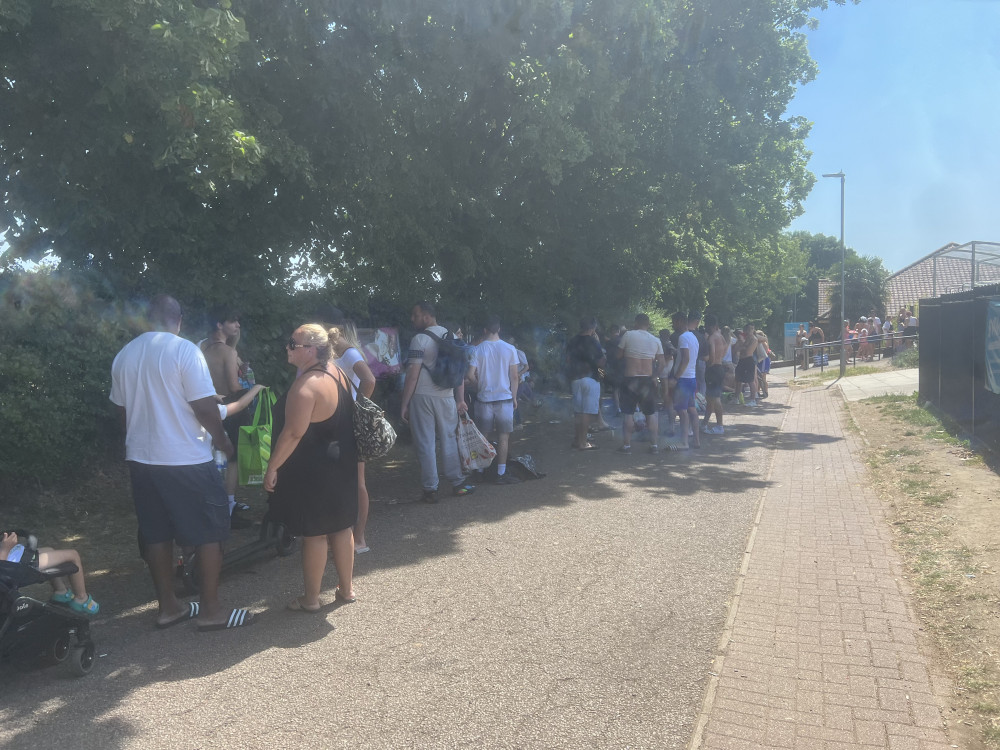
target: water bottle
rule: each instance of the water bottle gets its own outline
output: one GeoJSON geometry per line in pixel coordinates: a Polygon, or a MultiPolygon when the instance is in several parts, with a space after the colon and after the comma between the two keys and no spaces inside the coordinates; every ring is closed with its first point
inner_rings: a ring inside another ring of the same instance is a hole
{"type": "Polygon", "coordinates": [[[254,373],[249,363],[245,365],[244,378],[251,386],[255,384],[255,378],[254,373]]]}
{"type": "Polygon", "coordinates": [[[217,470],[224,475],[227,468],[228,461],[226,453],[222,450],[216,449],[214,452],[214,459],[217,470]]]}

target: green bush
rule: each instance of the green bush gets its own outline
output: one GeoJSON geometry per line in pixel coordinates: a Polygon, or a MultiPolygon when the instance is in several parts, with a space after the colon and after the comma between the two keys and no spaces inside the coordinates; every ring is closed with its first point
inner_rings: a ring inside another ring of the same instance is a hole
{"type": "Polygon", "coordinates": [[[97,293],[101,285],[98,279],[70,279],[52,271],[8,271],[0,275],[0,407],[3,429],[0,433],[0,476],[9,487],[30,482],[42,485],[83,473],[120,443],[115,409],[109,401],[111,361],[131,335],[118,314],[97,293]]]}
{"type": "Polygon", "coordinates": [[[893,356],[892,366],[895,368],[905,369],[919,367],[919,350],[916,346],[897,352],[893,356]]]}

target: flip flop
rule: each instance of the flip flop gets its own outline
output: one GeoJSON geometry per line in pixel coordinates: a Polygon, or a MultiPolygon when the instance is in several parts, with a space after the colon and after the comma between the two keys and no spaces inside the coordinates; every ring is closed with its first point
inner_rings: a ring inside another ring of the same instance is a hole
{"type": "Polygon", "coordinates": [[[188,610],[172,620],[163,623],[157,622],[156,629],[164,629],[172,627],[183,622],[185,622],[198,616],[200,606],[198,601],[192,601],[188,603],[188,610]]]}
{"type": "Polygon", "coordinates": [[[350,604],[356,602],[356,596],[348,597],[342,594],[341,589],[340,591],[339,586],[335,591],[335,601],[342,604],[350,604]]]}
{"type": "Polygon", "coordinates": [[[198,625],[199,632],[207,632],[232,629],[252,625],[256,620],[255,616],[247,609],[233,609],[230,614],[227,622],[205,625],[198,625]]]}
{"type": "Polygon", "coordinates": [[[370,551],[370,547],[366,545],[363,545],[365,546],[355,548],[355,554],[361,554],[366,553],[370,551]]]}
{"type": "Polygon", "coordinates": [[[299,598],[294,599],[286,605],[286,609],[290,611],[312,614],[320,612],[322,606],[318,605],[314,608],[304,606],[301,602],[299,598]]]}

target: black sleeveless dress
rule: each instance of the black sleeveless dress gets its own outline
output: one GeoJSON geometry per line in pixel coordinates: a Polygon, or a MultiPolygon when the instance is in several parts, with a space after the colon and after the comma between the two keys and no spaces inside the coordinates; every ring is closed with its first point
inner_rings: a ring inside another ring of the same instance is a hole
{"type": "MultiPolygon", "coordinates": [[[[269,501],[271,519],[283,522],[291,534],[298,536],[320,536],[337,532],[353,526],[356,522],[358,513],[358,459],[353,427],[353,400],[351,394],[338,379],[324,369],[316,368],[336,381],[338,390],[338,406],[334,414],[325,421],[311,423],[293,452],[277,472],[276,488],[269,501]],[[339,442],[339,457],[332,459],[328,450],[332,441],[339,442]]],[[[277,402],[274,409],[272,445],[276,445],[285,421],[286,393],[277,402]]]]}

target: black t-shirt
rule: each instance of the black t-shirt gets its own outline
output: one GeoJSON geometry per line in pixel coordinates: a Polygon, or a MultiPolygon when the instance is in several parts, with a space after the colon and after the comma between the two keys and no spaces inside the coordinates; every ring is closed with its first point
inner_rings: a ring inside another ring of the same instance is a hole
{"type": "Polygon", "coordinates": [[[579,334],[569,341],[567,346],[568,376],[573,380],[585,377],[598,378],[598,362],[604,357],[604,353],[597,341],[591,336],[579,334]]]}

